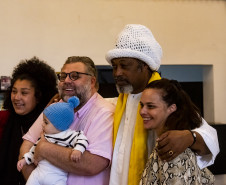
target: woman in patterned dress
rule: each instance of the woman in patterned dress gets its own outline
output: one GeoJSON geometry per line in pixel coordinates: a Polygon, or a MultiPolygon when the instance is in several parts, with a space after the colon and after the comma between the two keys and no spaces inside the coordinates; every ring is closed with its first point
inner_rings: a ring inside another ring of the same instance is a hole
{"type": "MultiPolygon", "coordinates": [[[[192,134],[194,138],[192,145],[196,142],[196,137],[195,132],[190,130],[200,127],[202,120],[199,110],[193,103],[189,97],[176,80],[169,80],[163,78],[163,79],[154,81],[149,84],[148,85],[143,92],[140,102],[141,107],[140,114],[143,119],[144,129],[153,129],[158,137],[167,130],[188,130],[188,134],[192,134]]],[[[158,143],[156,141],[156,146],[149,158],[140,181],[140,185],[191,185],[209,185],[214,184],[214,176],[207,168],[201,169],[199,167],[196,160],[196,155],[189,147],[180,155],[168,162],[161,160],[156,152],[158,143]]],[[[166,154],[173,156],[173,151],[169,150],[166,154]]]]}

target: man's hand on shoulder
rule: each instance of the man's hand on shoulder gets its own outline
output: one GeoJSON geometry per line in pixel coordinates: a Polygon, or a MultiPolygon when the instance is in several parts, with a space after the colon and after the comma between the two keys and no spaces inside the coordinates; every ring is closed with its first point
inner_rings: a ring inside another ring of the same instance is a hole
{"type": "Polygon", "coordinates": [[[48,103],[46,107],[47,107],[53,103],[55,103],[59,102],[60,98],[59,94],[58,93],[54,95],[48,103]]]}
{"type": "Polygon", "coordinates": [[[164,160],[169,161],[173,159],[183,152],[190,146],[191,146],[194,140],[192,135],[190,131],[186,130],[172,130],[164,133],[158,138],[157,139],[158,144],[157,149],[158,154],[161,159],[164,160]]]}

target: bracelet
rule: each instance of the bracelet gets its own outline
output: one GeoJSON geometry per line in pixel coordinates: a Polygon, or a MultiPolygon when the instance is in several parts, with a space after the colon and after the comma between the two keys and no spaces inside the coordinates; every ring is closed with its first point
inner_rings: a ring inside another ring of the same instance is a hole
{"type": "Polygon", "coordinates": [[[194,145],[194,144],[196,141],[196,137],[197,137],[195,132],[194,132],[190,130],[189,130],[191,133],[193,137],[193,142],[189,147],[189,148],[194,145]]]}

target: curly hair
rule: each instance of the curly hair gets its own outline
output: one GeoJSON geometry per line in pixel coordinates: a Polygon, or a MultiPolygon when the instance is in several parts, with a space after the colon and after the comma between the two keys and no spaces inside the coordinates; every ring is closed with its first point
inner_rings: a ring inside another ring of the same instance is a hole
{"type": "Polygon", "coordinates": [[[28,60],[22,60],[14,69],[12,75],[11,81],[11,85],[7,91],[5,96],[4,105],[3,105],[5,109],[11,110],[12,112],[13,108],[11,100],[11,96],[12,88],[14,84],[18,79],[21,80],[26,80],[30,81],[32,85],[35,89],[35,96],[38,101],[38,106],[43,109],[54,95],[57,93],[57,79],[56,75],[55,70],[46,63],[46,62],[42,61],[36,57],[34,57],[28,60]]]}
{"type": "Polygon", "coordinates": [[[159,89],[161,93],[162,100],[169,106],[173,104],[176,104],[177,108],[177,110],[169,115],[166,121],[165,126],[165,130],[183,130],[188,129],[190,130],[200,126],[202,121],[201,115],[199,110],[196,106],[192,101],[189,96],[182,88],[178,81],[174,80],[170,80],[163,78],[162,79],[154,81],[148,84],[145,89],[159,89]]]}

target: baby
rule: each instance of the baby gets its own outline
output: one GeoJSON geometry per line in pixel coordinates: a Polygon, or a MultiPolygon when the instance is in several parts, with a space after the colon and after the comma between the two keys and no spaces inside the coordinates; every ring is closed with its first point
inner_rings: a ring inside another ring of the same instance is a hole
{"type": "MultiPolygon", "coordinates": [[[[77,132],[73,130],[69,129],[69,128],[72,123],[74,119],[74,110],[80,103],[78,97],[72,96],[74,97],[69,98],[67,103],[63,102],[56,103],[49,106],[43,111],[43,130],[45,138],[47,141],[63,146],[73,148],[70,156],[72,161],[77,162],[80,160],[82,154],[86,149],[88,142],[87,138],[83,135],[83,131],[79,131],[77,132]]],[[[53,184],[55,185],[62,184],[66,185],[67,177],[67,172],[53,165],[46,160],[43,160],[38,163],[38,165],[34,171],[31,174],[26,184],[28,185],[43,184],[53,184]]],[[[34,156],[35,148],[39,140],[38,140],[36,144],[32,147],[28,153],[24,154],[23,158],[17,162],[17,168],[20,172],[25,164],[30,164],[34,162],[34,156]]]]}

